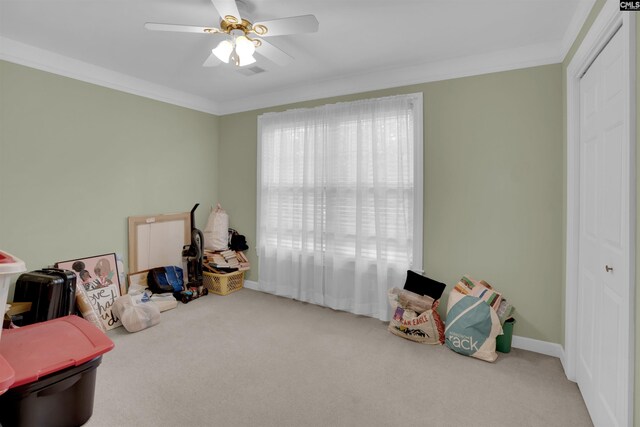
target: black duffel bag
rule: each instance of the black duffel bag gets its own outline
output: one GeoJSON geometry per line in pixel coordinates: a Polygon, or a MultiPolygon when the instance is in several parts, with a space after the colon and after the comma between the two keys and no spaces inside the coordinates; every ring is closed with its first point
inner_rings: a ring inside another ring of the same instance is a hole
{"type": "Polygon", "coordinates": [[[244,251],[249,248],[247,244],[246,238],[244,235],[240,235],[237,231],[233,229],[229,229],[229,248],[234,251],[244,251]]]}
{"type": "Polygon", "coordinates": [[[182,268],[174,266],[167,266],[165,267],[159,267],[149,270],[147,277],[147,286],[149,290],[154,293],[176,293],[182,291],[184,286],[183,273],[182,268]]]}

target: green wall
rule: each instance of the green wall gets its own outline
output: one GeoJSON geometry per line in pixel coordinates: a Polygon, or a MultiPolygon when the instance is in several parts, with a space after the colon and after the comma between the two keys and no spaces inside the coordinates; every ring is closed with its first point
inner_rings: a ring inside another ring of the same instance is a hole
{"type": "MultiPolygon", "coordinates": [[[[196,215],[196,226],[204,228],[209,206],[220,200],[231,217],[231,225],[248,237],[253,268],[247,277],[257,282],[259,274],[255,253],[256,171],[256,119],[260,113],[404,93],[422,92],[424,96],[424,203],[424,267],[428,275],[452,285],[465,273],[492,282],[517,308],[516,335],[562,344],[564,340],[564,260],[566,220],[566,68],[606,0],[597,0],[582,30],[562,64],[470,77],[325,99],[217,117],[9,63],[0,60],[0,247],[23,258],[31,270],[60,260],[108,252],[127,254],[127,216],[188,211],[197,202],[202,203],[196,215]]],[[[640,357],[636,357],[635,394],[635,420],[640,419],[640,357]]],[[[636,310],[636,354],[640,354],[640,318],[636,310]]],[[[640,267],[640,248],[636,240],[636,265],[640,267]]],[[[640,31],[638,35],[638,67],[640,71],[640,31]]],[[[640,292],[636,292],[636,307],[640,307],[640,292]]],[[[636,150],[637,162],[640,166],[640,149],[636,150]]],[[[636,199],[640,213],[640,193],[636,199]]]]}
{"type": "Polygon", "coordinates": [[[190,211],[195,203],[201,203],[196,221],[200,229],[204,227],[209,208],[217,198],[218,117],[132,95],[10,63],[0,61],[0,248],[22,258],[30,269],[37,269],[59,261],[111,252],[122,253],[126,263],[128,246],[127,221],[128,216],[190,211]]]}
{"type": "MultiPolygon", "coordinates": [[[[255,254],[256,170],[256,119],[260,113],[404,93],[422,92],[424,96],[424,266],[426,274],[453,286],[463,273],[492,282],[517,308],[516,335],[562,344],[564,340],[564,260],[566,220],[566,67],[606,1],[597,0],[582,30],[562,64],[504,72],[318,100],[217,117],[9,63],[0,60],[0,247],[23,258],[31,270],[65,259],[114,251],[127,256],[127,216],[188,211],[197,202],[202,203],[196,215],[196,226],[204,228],[209,207],[219,200],[231,216],[231,225],[249,238],[252,266],[248,279],[258,281],[259,273],[255,254]]],[[[636,357],[635,396],[636,420],[640,418],[640,358],[636,357]]],[[[640,316],[636,315],[636,354],[640,354],[640,316]]],[[[636,240],[636,264],[640,266],[640,249],[636,240]]],[[[640,71],[640,31],[638,35],[638,67],[640,71]]],[[[636,307],[640,307],[640,292],[636,292],[636,307]]]]}
{"type": "Polygon", "coordinates": [[[490,282],[517,307],[516,335],[557,343],[561,342],[563,265],[562,260],[562,94],[561,65],[552,65],[424,84],[307,102],[229,115],[220,117],[220,136],[219,193],[220,201],[231,216],[231,225],[248,237],[252,269],[248,278],[257,282],[259,276],[255,247],[257,115],[266,112],[403,93],[423,92],[424,101],[424,269],[429,276],[447,283],[450,290],[465,273],[490,282]]]}

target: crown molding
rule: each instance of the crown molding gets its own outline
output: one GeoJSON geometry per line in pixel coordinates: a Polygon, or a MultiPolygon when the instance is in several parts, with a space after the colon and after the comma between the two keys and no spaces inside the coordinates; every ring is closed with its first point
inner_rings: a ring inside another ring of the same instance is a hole
{"type": "Polygon", "coordinates": [[[563,60],[557,43],[530,45],[522,48],[504,50],[435,62],[424,63],[418,65],[374,70],[368,73],[346,76],[336,79],[329,79],[304,85],[281,87],[269,92],[248,97],[224,101],[222,115],[318,99],[431,82],[531,67],[558,63],[563,60]]]}
{"type": "Polygon", "coordinates": [[[10,62],[78,80],[159,101],[219,116],[220,112],[216,103],[208,99],[153,83],[121,73],[58,54],[13,40],[5,37],[0,37],[0,59],[10,62]]]}
{"type": "Polygon", "coordinates": [[[597,0],[582,0],[579,4],[577,9],[573,16],[571,21],[565,32],[564,36],[561,43],[561,53],[562,59],[563,61],[575,41],[587,18],[597,0]]]}
{"type": "Polygon", "coordinates": [[[229,100],[224,103],[222,114],[228,114],[318,99],[423,83],[446,80],[557,63],[561,63],[572,46],[594,5],[597,0],[581,0],[568,26],[560,43],[539,44],[482,54],[422,64],[414,66],[392,68],[317,82],[312,85],[301,85],[294,87],[283,87],[267,93],[241,99],[229,100]]]}
{"type": "Polygon", "coordinates": [[[343,76],[300,85],[280,87],[263,93],[256,93],[247,97],[216,101],[153,83],[25,44],[0,36],[0,59],[140,96],[216,115],[223,115],[331,97],[471,76],[558,63],[563,61],[593,7],[595,0],[582,0],[561,41],[557,43],[539,44],[475,55],[413,65],[377,69],[370,72],[343,76]]]}

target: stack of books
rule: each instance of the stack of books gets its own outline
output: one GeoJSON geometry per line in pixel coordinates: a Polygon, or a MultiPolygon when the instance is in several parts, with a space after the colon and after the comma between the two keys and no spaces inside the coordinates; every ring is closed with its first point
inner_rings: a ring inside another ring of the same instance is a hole
{"type": "Polygon", "coordinates": [[[236,252],[232,250],[227,250],[220,253],[224,258],[224,259],[229,266],[230,267],[235,268],[237,269],[239,265],[239,262],[237,258],[236,252]]]}
{"type": "Polygon", "coordinates": [[[236,257],[239,262],[238,272],[239,271],[246,271],[250,269],[250,264],[248,259],[244,253],[240,251],[236,252],[236,257]]]}
{"type": "Polygon", "coordinates": [[[204,260],[203,265],[207,271],[219,274],[225,274],[238,271],[246,271],[250,269],[250,264],[245,254],[239,251],[227,250],[217,252],[206,250],[204,252],[204,260]]]}
{"type": "Polygon", "coordinates": [[[230,266],[229,265],[222,254],[218,252],[216,252],[205,250],[204,253],[204,257],[205,263],[209,264],[215,267],[222,267],[226,268],[230,266]]]}
{"type": "Polygon", "coordinates": [[[492,286],[483,280],[477,281],[467,276],[463,276],[461,280],[456,285],[454,289],[459,292],[465,295],[471,295],[479,298],[485,301],[496,311],[497,311],[503,299],[501,293],[494,290],[492,286]]]}

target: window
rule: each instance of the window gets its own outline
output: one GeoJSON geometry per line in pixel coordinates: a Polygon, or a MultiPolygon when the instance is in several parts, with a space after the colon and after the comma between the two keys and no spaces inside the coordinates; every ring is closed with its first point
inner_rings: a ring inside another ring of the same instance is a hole
{"type": "Polygon", "coordinates": [[[260,268],[260,282],[276,293],[297,297],[304,293],[305,282],[312,278],[315,297],[306,300],[326,305],[332,294],[328,280],[343,278],[345,282],[337,293],[351,299],[358,292],[360,284],[384,291],[382,297],[386,304],[386,289],[400,284],[396,282],[383,286],[379,282],[400,277],[403,281],[407,268],[420,269],[422,258],[422,102],[421,93],[330,105],[315,108],[265,114],[259,117],[258,232],[258,245],[260,268]],[[282,269],[293,272],[287,276],[282,269]]]}

